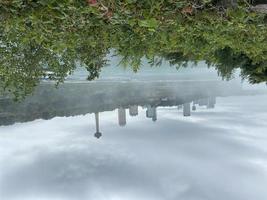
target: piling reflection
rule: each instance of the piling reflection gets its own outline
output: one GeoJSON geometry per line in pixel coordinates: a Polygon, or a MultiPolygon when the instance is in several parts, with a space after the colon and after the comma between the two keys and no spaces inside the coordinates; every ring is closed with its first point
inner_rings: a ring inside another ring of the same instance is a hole
{"type": "MultiPolygon", "coordinates": [[[[158,118],[157,117],[157,109],[160,108],[171,106],[170,109],[173,110],[177,110],[177,112],[182,109],[183,117],[188,117],[192,115],[191,111],[196,112],[197,112],[197,107],[204,107],[207,109],[214,109],[215,107],[216,101],[216,97],[213,96],[211,97],[199,99],[181,104],[175,105],[171,104],[172,100],[167,98],[162,98],[158,100],[156,104],[147,105],[143,106],[139,105],[130,105],[126,107],[121,107],[116,109],[118,114],[118,125],[122,127],[126,126],[127,124],[127,114],[126,110],[129,110],[129,116],[132,117],[140,117],[139,113],[138,112],[139,108],[141,109],[145,109],[145,112],[146,118],[150,119],[154,122],[156,122],[158,118]],[[163,105],[164,102],[164,107],[163,105]]],[[[96,133],[93,135],[99,140],[101,136],[102,138],[102,134],[99,130],[100,116],[98,112],[94,113],[95,117],[95,125],[96,133]]]]}
{"type": "Polygon", "coordinates": [[[102,134],[99,130],[99,113],[95,113],[96,128],[96,134],[95,132],[94,136],[99,139],[102,135],[102,134]]]}

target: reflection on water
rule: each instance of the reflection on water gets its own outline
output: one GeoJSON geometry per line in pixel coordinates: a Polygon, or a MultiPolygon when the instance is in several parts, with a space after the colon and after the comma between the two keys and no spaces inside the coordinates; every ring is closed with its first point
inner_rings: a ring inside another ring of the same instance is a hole
{"type": "Polygon", "coordinates": [[[178,76],[175,80],[174,77],[169,75],[163,76],[159,79],[157,73],[156,80],[150,77],[149,81],[145,81],[141,78],[137,80],[117,81],[108,79],[91,83],[70,81],[61,86],[57,89],[54,88],[53,83],[47,82],[41,84],[32,96],[27,97],[24,101],[18,102],[14,102],[12,98],[5,97],[0,99],[0,125],[8,125],[17,122],[25,122],[37,119],[50,119],[57,116],[70,116],[91,113],[95,113],[114,110],[119,108],[118,114],[118,118],[121,119],[119,124],[122,126],[126,124],[126,115],[123,109],[133,107],[129,110],[131,115],[137,115],[138,111],[136,106],[142,106],[147,108],[146,116],[155,121],[157,120],[156,108],[160,106],[179,106],[183,105],[185,116],[190,115],[190,102],[193,106],[193,110],[197,107],[192,104],[206,105],[209,107],[213,107],[216,96],[242,95],[251,94],[257,94],[258,90],[244,90],[238,81],[234,81],[226,82],[213,79],[209,75],[209,79],[202,79],[196,78],[192,79],[182,79],[178,76]]]}
{"type": "Polygon", "coordinates": [[[215,80],[177,80],[163,81],[152,80],[147,81],[100,81],[89,84],[82,82],[69,82],[56,89],[49,83],[41,84],[34,94],[21,102],[15,102],[7,97],[0,100],[0,200],[74,200],[78,199],[87,200],[139,199],[144,200],[172,200],[176,199],[193,200],[220,199],[243,200],[249,199],[265,200],[267,196],[266,188],[267,180],[267,140],[266,136],[267,98],[265,90],[245,88],[238,82],[234,81],[227,82],[215,80]]]}
{"type": "Polygon", "coordinates": [[[187,200],[267,200],[267,168],[267,105],[266,86],[261,90],[242,85],[240,80],[231,80],[236,76],[252,84],[267,83],[267,44],[266,5],[256,5],[266,2],[258,0],[251,1],[223,0],[138,1],[134,0],[119,1],[93,0],[73,1],[0,0],[0,200],[187,200]],[[193,68],[194,74],[188,73],[193,68]],[[14,99],[22,101],[14,103],[14,99]]]}
{"type": "MultiPolygon", "coordinates": [[[[197,106],[204,106],[208,109],[215,108],[216,101],[216,97],[208,97],[210,98],[201,99],[193,101],[192,109],[191,107],[191,103],[189,102],[183,103],[185,104],[178,105],[172,109],[182,110],[183,114],[183,116],[187,117],[191,115],[191,109],[196,112],[197,106]]],[[[157,120],[157,108],[161,105],[165,104],[167,107],[168,103],[168,98],[164,98],[159,101],[158,100],[157,104],[151,105],[146,105],[141,108],[146,109],[146,118],[151,118],[155,123],[157,120]]],[[[118,108],[118,125],[120,126],[124,126],[127,124],[126,109],[121,107],[122,108],[118,108]]],[[[95,113],[94,112],[95,118],[95,122],[96,130],[95,137],[99,139],[102,135],[99,128],[100,114],[99,112],[95,113]]],[[[129,114],[131,117],[138,116],[138,105],[132,105],[128,107],[129,111],[129,114]]],[[[173,105],[171,104],[169,104],[169,105],[173,105]]]]}
{"type": "MultiPolygon", "coordinates": [[[[157,107],[158,121],[155,123],[146,117],[146,109],[138,108],[138,117],[127,117],[127,126],[122,127],[118,126],[118,110],[99,113],[100,125],[100,131],[105,135],[99,140],[94,139],[95,127],[95,114],[80,115],[73,117],[59,117],[48,120],[41,120],[1,127],[0,146],[0,187],[1,199],[7,200],[14,199],[115,199],[157,199],[161,200],[188,199],[239,199],[254,199],[265,200],[267,196],[266,189],[267,177],[266,156],[266,104],[267,96],[254,96],[218,97],[215,109],[198,107],[196,112],[192,112],[190,117],[184,117],[181,109],[177,111],[177,107],[157,107]]],[[[126,109],[126,116],[130,110],[126,109]]]]}

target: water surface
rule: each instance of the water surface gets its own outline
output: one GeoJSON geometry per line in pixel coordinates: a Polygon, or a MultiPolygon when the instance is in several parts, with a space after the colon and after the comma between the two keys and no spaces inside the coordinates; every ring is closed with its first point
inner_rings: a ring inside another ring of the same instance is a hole
{"type": "Polygon", "coordinates": [[[68,81],[57,90],[48,82],[41,84],[33,95],[18,103],[6,98],[1,99],[0,138],[0,197],[4,200],[28,200],[35,199],[60,200],[93,199],[104,200],[135,199],[172,200],[176,199],[193,200],[221,199],[246,200],[254,199],[263,200],[267,198],[266,186],[267,182],[267,98],[265,86],[260,89],[242,85],[238,79],[229,82],[217,80],[215,75],[205,79],[193,79],[189,72],[187,78],[162,79],[157,77],[145,82],[141,77],[115,80],[107,79],[89,83],[81,81],[68,81]]]}

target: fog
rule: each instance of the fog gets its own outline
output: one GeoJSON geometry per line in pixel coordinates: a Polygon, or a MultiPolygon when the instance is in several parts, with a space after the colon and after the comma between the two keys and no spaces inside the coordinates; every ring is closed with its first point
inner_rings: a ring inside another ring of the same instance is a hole
{"type": "MultiPolygon", "coordinates": [[[[179,80],[221,80],[222,78],[218,77],[217,71],[212,67],[208,67],[203,60],[197,64],[189,62],[187,67],[178,67],[178,65],[170,65],[168,61],[163,61],[161,65],[159,66],[152,65],[148,63],[148,60],[144,59],[142,60],[142,64],[140,68],[137,73],[133,71],[132,66],[122,66],[120,62],[122,58],[118,57],[119,56],[113,57],[109,56],[107,59],[109,60],[107,66],[103,67],[100,74],[99,78],[94,81],[116,81],[120,80],[123,81],[128,80],[143,81],[148,82],[152,80],[162,81],[179,80]]],[[[67,78],[67,81],[81,81],[86,80],[88,73],[85,68],[77,64],[77,68],[72,75],[67,78]]],[[[238,78],[239,74],[237,70],[235,77],[238,78]]]]}

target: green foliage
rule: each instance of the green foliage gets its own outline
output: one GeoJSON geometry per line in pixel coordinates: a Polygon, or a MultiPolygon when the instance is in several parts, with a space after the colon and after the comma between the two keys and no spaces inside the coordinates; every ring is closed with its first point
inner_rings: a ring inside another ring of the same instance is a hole
{"type": "Polygon", "coordinates": [[[265,16],[249,11],[248,6],[244,1],[240,1],[237,8],[233,9],[227,0],[220,4],[214,0],[125,0],[99,0],[95,2],[88,0],[0,0],[0,7],[0,72],[0,86],[2,91],[9,91],[17,98],[30,94],[43,77],[47,76],[47,71],[53,72],[48,77],[57,84],[64,81],[65,77],[73,72],[78,63],[88,70],[88,81],[98,77],[102,67],[106,64],[106,56],[111,49],[122,58],[121,64],[130,65],[135,72],[142,66],[141,60],[145,57],[150,60],[150,63],[160,63],[156,58],[169,60],[172,65],[185,66],[188,61],[200,61],[204,60],[211,66],[215,66],[221,76],[225,78],[231,78],[231,74],[235,69],[240,68],[242,77],[248,79],[253,83],[266,82],[267,42],[267,31],[265,21],[265,16]]]}

